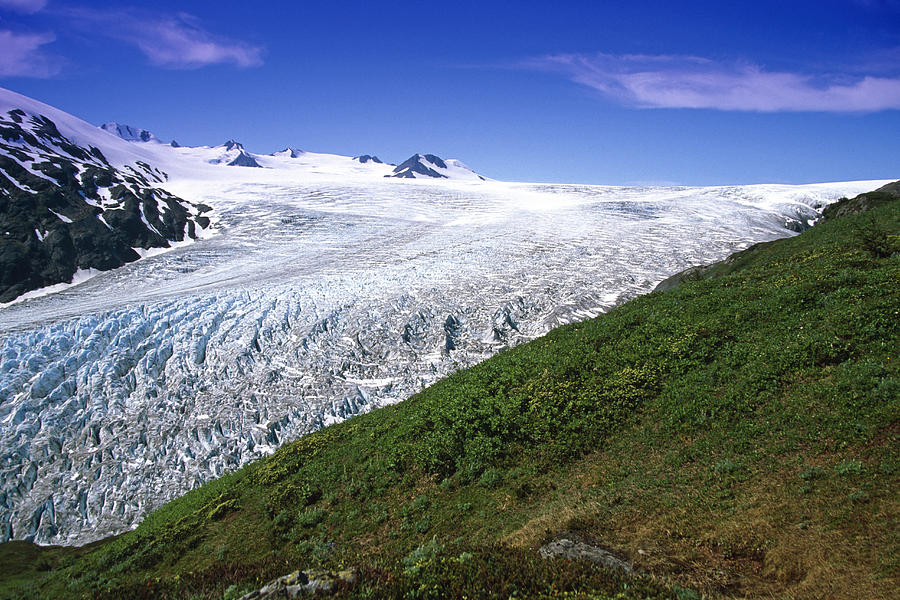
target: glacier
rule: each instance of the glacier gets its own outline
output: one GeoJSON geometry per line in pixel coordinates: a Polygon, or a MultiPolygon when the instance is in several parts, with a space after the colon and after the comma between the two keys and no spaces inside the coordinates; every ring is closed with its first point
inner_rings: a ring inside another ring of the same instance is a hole
{"type": "Polygon", "coordinates": [[[285,159],[304,164],[303,171],[232,168],[230,177],[181,175],[166,183],[168,191],[215,207],[217,234],[93,277],[80,285],[3,307],[0,318],[0,538],[59,544],[82,544],[135,527],[150,510],[200,484],[273,451],[278,445],[328,424],[403,399],[443,376],[566,323],[596,316],[686,267],[718,260],[753,243],[783,237],[815,220],[822,205],[878,186],[878,181],[801,186],[673,187],[623,187],[459,181],[381,180],[349,172],[342,176],[302,159],[285,159]]]}

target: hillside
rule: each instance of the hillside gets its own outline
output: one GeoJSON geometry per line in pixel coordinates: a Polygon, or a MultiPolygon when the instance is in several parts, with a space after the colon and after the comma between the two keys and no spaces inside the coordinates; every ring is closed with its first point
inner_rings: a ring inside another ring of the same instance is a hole
{"type": "Polygon", "coordinates": [[[788,597],[891,597],[900,582],[900,495],[900,387],[896,352],[900,344],[900,202],[893,200],[859,213],[831,219],[797,237],[754,246],[715,277],[687,280],[667,291],[642,296],[599,318],[567,326],[447,378],[405,401],[326,428],[281,448],[273,455],[202,487],[152,513],[136,530],[85,548],[40,548],[22,541],[0,545],[0,597],[63,597],[234,598],[294,569],[356,569],[356,582],[339,585],[339,597],[461,597],[502,596],[610,598],[788,597]],[[603,547],[635,566],[635,576],[609,571],[587,562],[540,559],[536,548],[561,535],[603,547]]]}
{"type": "Polygon", "coordinates": [[[0,239],[0,303],[10,302],[28,292],[53,285],[71,283],[93,270],[107,271],[137,260],[149,250],[167,248],[196,239],[211,222],[206,214],[211,207],[186,201],[164,190],[168,174],[120,150],[123,142],[84,122],[0,87],[0,229],[4,234],[0,239]]]}

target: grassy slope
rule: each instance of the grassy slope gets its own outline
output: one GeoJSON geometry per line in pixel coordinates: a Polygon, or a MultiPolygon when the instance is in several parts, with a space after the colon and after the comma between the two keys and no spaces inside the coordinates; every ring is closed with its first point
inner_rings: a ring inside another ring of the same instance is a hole
{"type": "Polygon", "coordinates": [[[795,238],[757,246],[715,277],[641,297],[598,319],[565,327],[443,380],[405,402],[333,426],[289,444],[270,457],[194,491],[151,514],[137,530],[91,548],[66,550],[0,545],[0,596],[25,597],[120,596],[221,598],[297,568],[356,566],[362,582],[340,592],[350,596],[476,597],[484,594],[610,598],[728,596],[889,598],[900,583],[900,380],[897,362],[900,339],[900,257],[873,253],[869,239],[900,249],[900,202],[892,201],[864,213],[831,220],[795,238]],[[561,531],[598,543],[633,561],[644,574],[628,578],[582,563],[540,560],[533,548],[561,531]]]}

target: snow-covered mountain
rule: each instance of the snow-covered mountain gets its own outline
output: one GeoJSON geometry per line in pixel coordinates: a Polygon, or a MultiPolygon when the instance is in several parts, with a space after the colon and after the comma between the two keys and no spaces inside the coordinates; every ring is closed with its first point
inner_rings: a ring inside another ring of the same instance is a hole
{"type": "MultiPolygon", "coordinates": [[[[61,166],[91,199],[90,172],[107,173],[103,156],[123,188],[182,197],[191,220],[200,222],[199,206],[213,206],[218,233],[103,273],[65,290],[0,308],[0,539],[28,539],[43,543],[82,543],[134,527],[151,509],[207,480],[267,454],[284,441],[362,411],[401,400],[439,378],[562,324],[599,314],[621,300],[652,289],[658,281],[689,266],[717,260],[756,242],[795,234],[788,226],[807,226],[828,202],[878,187],[885,182],[856,182],[802,186],[676,187],[623,187],[516,183],[449,178],[393,179],[391,165],[308,151],[296,157],[248,154],[264,168],[236,168],[211,161],[238,147],[172,147],[165,144],[130,142],[22,96],[2,93],[0,111],[23,130],[3,121],[4,164],[57,179],[34,166],[39,147],[74,164],[61,166]],[[46,122],[30,115],[45,115],[60,132],[52,135],[46,122]]],[[[9,191],[0,194],[4,215],[10,214],[9,191]]],[[[82,214],[56,211],[77,223],[82,214]]]]}
{"type": "Polygon", "coordinates": [[[295,148],[288,147],[283,150],[273,153],[272,156],[279,157],[298,158],[305,154],[303,150],[295,148]]]}
{"type": "Polygon", "coordinates": [[[162,143],[152,132],[139,128],[121,124],[114,122],[109,122],[100,126],[100,128],[127,141],[140,142],[155,142],[162,143]]]}
{"type": "Polygon", "coordinates": [[[459,160],[453,159],[444,160],[432,154],[415,154],[394,168],[392,173],[384,177],[407,178],[438,178],[472,180],[486,180],[483,176],[476,173],[459,160]]]}
{"type": "Polygon", "coordinates": [[[242,144],[232,139],[221,146],[214,147],[213,150],[220,151],[219,155],[208,161],[212,164],[225,164],[229,166],[252,167],[260,167],[261,165],[256,161],[255,157],[246,151],[242,144]]]}
{"type": "MultiPolygon", "coordinates": [[[[0,302],[7,302],[38,288],[72,282],[80,271],[109,270],[138,259],[149,249],[169,247],[173,244],[196,238],[200,229],[208,228],[207,206],[189,203],[160,187],[167,179],[166,173],[142,160],[113,163],[109,157],[115,156],[116,145],[125,143],[86,123],[5,90],[0,91],[0,232],[0,302]]],[[[128,130],[142,140],[143,133],[128,130]]]]}

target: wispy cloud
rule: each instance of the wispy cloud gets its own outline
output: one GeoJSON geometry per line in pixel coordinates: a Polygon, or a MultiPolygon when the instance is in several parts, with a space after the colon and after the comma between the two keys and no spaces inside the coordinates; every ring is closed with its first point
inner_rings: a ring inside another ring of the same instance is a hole
{"type": "Polygon", "coordinates": [[[900,78],[870,75],[845,75],[816,76],[800,73],[769,71],[758,65],[747,63],[723,63],[700,57],[656,55],[557,54],[525,62],[523,67],[561,73],[578,83],[590,87],[605,96],[624,104],[641,108],[688,108],[730,111],[783,112],[872,112],[900,108],[900,78]]]}
{"type": "Polygon", "coordinates": [[[15,76],[41,78],[50,77],[58,73],[61,67],[59,61],[47,55],[41,47],[55,41],[55,36],[49,33],[31,34],[16,33],[8,30],[0,30],[0,77],[15,76]]]}
{"type": "Polygon", "coordinates": [[[28,14],[37,12],[43,9],[47,5],[47,0],[0,0],[0,8],[28,14]]]}
{"type": "Polygon", "coordinates": [[[231,63],[240,67],[254,67],[262,64],[261,48],[237,41],[215,36],[201,28],[193,18],[185,14],[179,14],[177,18],[160,20],[148,24],[140,23],[136,29],[133,41],[152,63],[164,67],[190,69],[218,63],[231,63]]]}
{"type": "Polygon", "coordinates": [[[179,13],[172,17],[162,17],[151,15],[143,11],[130,10],[108,11],[103,12],[87,9],[73,9],[65,12],[73,22],[98,34],[130,44],[138,48],[152,64],[165,68],[176,69],[193,69],[216,64],[231,64],[244,68],[260,66],[263,62],[261,47],[214,34],[206,30],[198,19],[186,13],[179,13]]]}

